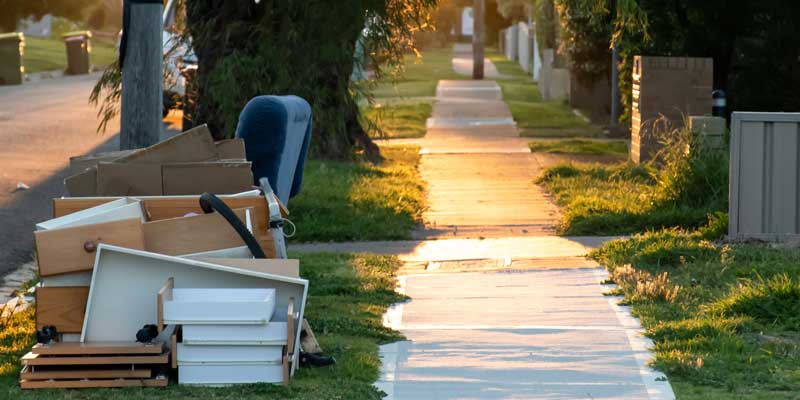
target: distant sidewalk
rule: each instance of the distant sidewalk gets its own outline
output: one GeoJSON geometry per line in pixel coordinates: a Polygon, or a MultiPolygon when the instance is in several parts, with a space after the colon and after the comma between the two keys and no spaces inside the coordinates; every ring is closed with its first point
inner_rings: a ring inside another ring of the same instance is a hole
{"type": "MultiPolygon", "coordinates": [[[[459,74],[464,75],[471,76],[473,71],[472,45],[468,44],[459,43],[454,45],[454,57],[452,61],[454,71],[459,74]]],[[[499,73],[494,64],[488,58],[484,58],[484,74],[485,78],[503,78],[507,76],[499,73]]]]}

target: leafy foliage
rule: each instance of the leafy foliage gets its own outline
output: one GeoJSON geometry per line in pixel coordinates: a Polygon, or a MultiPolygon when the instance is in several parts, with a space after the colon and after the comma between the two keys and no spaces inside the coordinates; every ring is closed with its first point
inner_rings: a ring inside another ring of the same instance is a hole
{"type": "MultiPolygon", "coordinates": [[[[613,42],[618,48],[621,56],[620,73],[620,91],[625,112],[620,119],[630,119],[632,59],[634,55],[709,57],[714,58],[714,88],[728,91],[729,110],[740,109],[767,111],[788,111],[800,109],[800,95],[795,89],[800,83],[798,60],[800,49],[796,44],[800,28],[795,22],[800,13],[800,1],[765,1],[761,2],[717,0],[701,1],[681,0],[554,0],[559,12],[563,49],[570,59],[572,70],[588,79],[601,75],[608,70],[608,48],[613,42]]],[[[550,0],[539,0],[543,5],[550,0]]],[[[543,13],[545,19],[551,14],[543,13]]]]}
{"type": "Polygon", "coordinates": [[[437,0],[302,1],[264,0],[257,3],[223,2],[208,0],[187,0],[187,33],[191,38],[199,63],[197,76],[198,86],[195,120],[206,122],[221,136],[229,137],[233,134],[240,110],[254,96],[265,94],[293,94],[305,98],[312,104],[314,133],[311,151],[314,156],[343,159],[351,159],[354,148],[363,150],[370,158],[377,157],[378,151],[360,124],[357,97],[365,94],[365,87],[351,84],[350,79],[354,64],[354,48],[362,34],[368,50],[366,64],[373,69],[377,78],[382,76],[385,68],[399,67],[405,50],[413,48],[413,34],[429,27],[429,13],[437,0]]]}

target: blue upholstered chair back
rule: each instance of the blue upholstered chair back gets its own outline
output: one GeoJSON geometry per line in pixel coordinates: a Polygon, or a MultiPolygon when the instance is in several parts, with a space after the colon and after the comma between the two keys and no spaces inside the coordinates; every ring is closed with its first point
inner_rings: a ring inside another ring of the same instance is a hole
{"type": "Polygon", "coordinates": [[[249,101],[240,114],[235,137],[244,139],[247,159],[251,161],[255,185],[261,177],[267,177],[275,193],[284,204],[288,204],[288,200],[300,192],[302,184],[304,164],[307,155],[311,132],[311,108],[308,102],[297,96],[258,96],[249,101]]]}

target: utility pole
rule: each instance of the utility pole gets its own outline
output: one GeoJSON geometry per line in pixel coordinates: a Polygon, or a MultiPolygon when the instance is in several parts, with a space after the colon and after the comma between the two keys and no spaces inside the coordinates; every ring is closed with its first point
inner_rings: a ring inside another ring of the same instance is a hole
{"type": "Polygon", "coordinates": [[[480,80],[484,78],[484,38],[485,0],[474,0],[473,15],[473,35],[472,39],[473,51],[473,79],[480,80]]]}
{"type": "Polygon", "coordinates": [[[121,115],[120,150],[132,149],[150,146],[158,142],[163,129],[162,120],[163,104],[162,81],[163,56],[162,39],[162,2],[151,0],[126,0],[125,12],[129,15],[124,18],[124,56],[121,67],[122,71],[121,115]]]}

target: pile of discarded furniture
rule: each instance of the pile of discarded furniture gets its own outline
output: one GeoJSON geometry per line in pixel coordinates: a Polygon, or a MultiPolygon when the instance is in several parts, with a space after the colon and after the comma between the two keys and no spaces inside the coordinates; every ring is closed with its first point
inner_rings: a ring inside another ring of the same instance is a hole
{"type": "MultiPolygon", "coordinates": [[[[255,185],[243,138],[214,142],[207,126],[200,126],[145,149],[71,158],[72,175],[64,181],[71,196],[53,199],[53,218],[38,224],[34,233],[40,282],[36,288],[37,344],[22,359],[21,388],[163,387],[176,377],[179,384],[212,385],[265,382],[286,384],[297,368],[308,285],[308,281],[299,277],[299,261],[286,258],[283,228],[288,213],[266,177],[255,185]]],[[[288,177],[293,181],[301,171],[291,170],[288,177]]]]}

